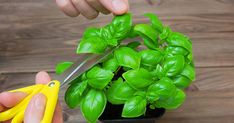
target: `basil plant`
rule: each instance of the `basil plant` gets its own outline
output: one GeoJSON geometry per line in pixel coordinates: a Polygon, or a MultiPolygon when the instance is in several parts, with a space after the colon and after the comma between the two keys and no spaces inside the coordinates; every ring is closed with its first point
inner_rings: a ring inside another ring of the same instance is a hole
{"type": "MultiPolygon", "coordinates": [[[[148,106],[152,109],[158,108],[175,109],[179,107],[184,101],[186,96],[183,90],[188,87],[195,78],[195,71],[192,52],[192,41],[186,36],[178,32],[174,32],[167,26],[164,25],[155,14],[148,13],[144,15],[149,19],[149,23],[139,24],[133,24],[131,14],[129,13],[124,15],[114,17],[112,22],[101,28],[87,28],[85,31],[77,49],[77,54],[89,53],[96,54],[102,54],[109,48],[115,48],[113,52],[107,58],[84,73],[71,83],[65,94],[65,101],[70,108],[75,108],[80,107],[82,114],[87,121],[91,123],[95,123],[104,111],[107,101],[114,105],[123,105],[122,116],[124,118],[132,118],[144,115],[148,106]],[[141,41],[132,41],[129,43],[123,43],[122,41],[128,38],[134,38],[134,40],[143,40],[141,41]]],[[[57,64],[55,73],[60,74],[68,68],[74,62],[65,62],[57,64]]]]}

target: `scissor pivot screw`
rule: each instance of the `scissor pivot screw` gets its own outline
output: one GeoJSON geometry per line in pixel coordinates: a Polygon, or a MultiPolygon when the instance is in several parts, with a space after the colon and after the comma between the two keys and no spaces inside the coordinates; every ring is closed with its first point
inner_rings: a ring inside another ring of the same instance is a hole
{"type": "Polygon", "coordinates": [[[50,82],[48,86],[51,87],[55,86],[55,82],[50,82]]]}

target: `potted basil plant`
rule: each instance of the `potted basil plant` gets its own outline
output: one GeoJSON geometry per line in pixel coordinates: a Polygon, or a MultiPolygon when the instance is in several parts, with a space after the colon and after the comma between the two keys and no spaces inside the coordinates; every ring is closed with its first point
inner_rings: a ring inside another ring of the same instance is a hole
{"type": "MultiPolygon", "coordinates": [[[[159,117],[164,113],[164,109],[169,110],[178,108],[184,101],[186,96],[184,90],[195,78],[195,72],[192,51],[192,41],[186,36],[178,32],[174,32],[167,26],[164,25],[155,14],[148,13],[144,15],[149,19],[149,23],[133,24],[131,14],[128,13],[124,15],[114,17],[112,22],[103,27],[97,28],[87,28],[84,33],[77,48],[77,54],[89,53],[96,54],[102,54],[108,48],[112,48],[119,46],[107,58],[84,73],[71,83],[65,94],[65,101],[70,108],[79,108],[87,122],[94,123],[99,119],[103,121],[118,121],[122,122],[141,121],[139,120],[147,121],[147,118],[159,117]],[[134,40],[127,44],[122,41],[128,38],[134,38],[134,40]],[[137,39],[143,41],[134,41],[137,39]]],[[[70,66],[74,62],[61,62],[56,67],[56,73],[60,74],[70,66]]]]}

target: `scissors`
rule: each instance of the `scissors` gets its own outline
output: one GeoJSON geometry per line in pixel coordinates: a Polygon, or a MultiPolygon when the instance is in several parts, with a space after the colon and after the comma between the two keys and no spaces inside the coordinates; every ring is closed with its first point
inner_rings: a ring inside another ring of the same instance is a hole
{"type": "Polygon", "coordinates": [[[52,121],[53,116],[54,112],[56,106],[60,88],[68,83],[69,83],[75,79],[83,73],[88,70],[92,67],[100,62],[104,59],[110,54],[111,54],[114,48],[113,49],[109,49],[104,52],[106,53],[100,54],[85,54],[80,58],[70,67],[64,72],[61,74],[55,77],[55,79],[49,82],[47,85],[39,84],[34,85],[14,90],[8,91],[11,92],[23,92],[27,94],[27,96],[19,103],[13,107],[5,111],[0,113],[0,122],[12,119],[12,123],[22,123],[24,118],[24,113],[26,109],[28,104],[33,96],[39,93],[41,93],[45,95],[47,99],[44,115],[43,119],[42,119],[41,123],[51,123],[52,121]]]}

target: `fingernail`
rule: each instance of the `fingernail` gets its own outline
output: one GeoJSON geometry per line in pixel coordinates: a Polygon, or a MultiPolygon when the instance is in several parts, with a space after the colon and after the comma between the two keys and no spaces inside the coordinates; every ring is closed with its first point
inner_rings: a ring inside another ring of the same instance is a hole
{"type": "Polygon", "coordinates": [[[126,3],[122,0],[112,0],[112,4],[114,9],[119,12],[120,10],[121,12],[127,9],[127,7],[126,3]]]}
{"type": "Polygon", "coordinates": [[[65,6],[67,4],[67,0],[56,0],[58,5],[61,6],[65,6]]]}
{"type": "Polygon", "coordinates": [[[46,97],[42,94],[37,94],[39,95],[36,95],[34,103],[35,108],[39,110],[43,110],[45,106],[46,101],[46,97]]]}

